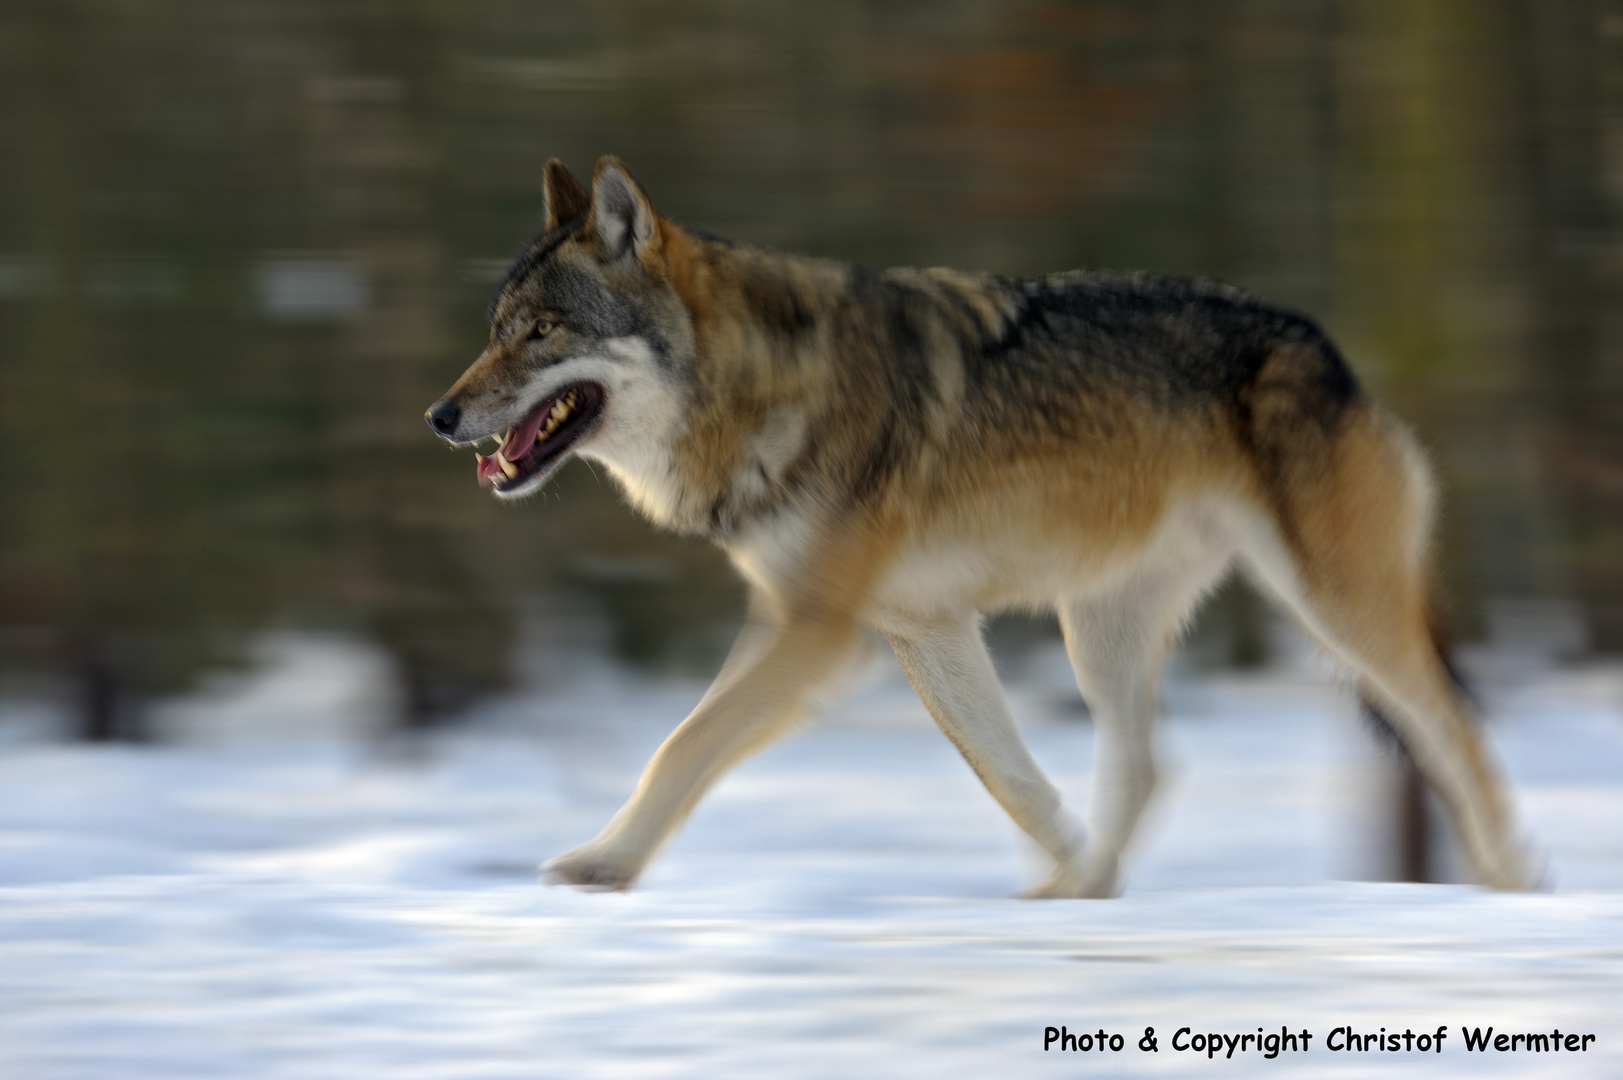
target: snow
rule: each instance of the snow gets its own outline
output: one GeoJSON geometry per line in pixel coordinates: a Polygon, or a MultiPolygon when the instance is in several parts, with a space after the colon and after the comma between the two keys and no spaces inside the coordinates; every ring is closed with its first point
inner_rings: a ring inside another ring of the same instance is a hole
{"type": "MultiPolygon", "coordinates": [[[[632,894],[590,894],[537,885],[534,864],[592,836],[629,791],[649,753],[704,689],[696,681],[656,681],[582,662],[540,688],[491,705],[472,724],[414,742],[362,739],[387,666],[338,643],[279,641],[266,646],[259,675],[214,683],[165,714],[185,742],[95,749],[46,741],[26,709],[1,710],[0,857],[0,1076],[40,1080],[92,1078],[905,1077],[1224,1075],[1618,1077],[1623,1064],[1623,676],[1608,670],[1533,674],[1491,692],[1490,734],[1513,779],[1523,821],[1550,858],[1553,893],[1503,896],[1470,888],[1341,881],[1370,860],[1369,775],[1377,763],[1343,693],[1311,669],[1173,680],[1161,735],[1169,775],[1119,901],[1028,903],[1005,898],[1040,872],[1038,863],[893,671],[740,769],[717,788],[632,894]],[[1237,1034],[1281,1028],[1314,1033],[1313,1049],[1263,1062],[1255,1049],[1215,1058],[1171,1049],[1176,1029],[1237,1034]],[[1598,1035],[1587,1053],[1469,1053],[1460,1026],[1598,1035]],[[1344,1024],[1361,1033],[1449,1030],[1442,1053],[1329,1052],[1324,1037],[1344,1024]],[[1123,1034],[1122,1052],[1044,1052],[1044,1029],[1123,1034]],[[1160,1050],[1137,1045],[1153,1025],[1160,1050]]],[[[1011,700],[1034,752],[1077,806],[1086,794],[1091,732],[1041,661],[1011,683],[1011,700]]]]}

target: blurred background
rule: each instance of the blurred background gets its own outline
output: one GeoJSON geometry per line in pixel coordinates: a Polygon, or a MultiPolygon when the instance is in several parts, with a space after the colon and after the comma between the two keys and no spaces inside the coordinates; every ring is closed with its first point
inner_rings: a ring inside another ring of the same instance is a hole
{"type": "MultiPolygon", "coordinates": [[[[1565,659],[1623,650],[1623,4],[1601,0],[1160,0],[755,3],[470,0],[8,0],[0,16],[0,695],[48,703],[68,734],[94,740],[151,738],[150,706],[310,633],[358,644],[392,673],[386,723],[410,729],[448,721],[514,683],[525,648],[566,637],[652,671],[702,671],[716,663],[741,615],[741,592],[719,553],[655,533],[626,510],[609,481],[577,462],[542,499],[501,506],[475,485],[472,456],[438,447],[419,416],[482,347],[484,306],[510,257],[539,227],[541,165],[555,154],[583,177],[603,152],[623,156],[665,214],[739,239],[874,265],[946,264],[1018,275],[1092,265],[1216,275],[1313,314],[1339,341],[1363,380],[1418,430],[1444,480],[1440,552],[1457,635],[1565,659]]],[[[1204,615],[1191,656],[1211,667],[1266,665],[1276,636],[1254,597],[1231,586],[1204,615]]],[[[1006,654],[1052,630],[1004,622],[992,634],[1006,654]]]]}

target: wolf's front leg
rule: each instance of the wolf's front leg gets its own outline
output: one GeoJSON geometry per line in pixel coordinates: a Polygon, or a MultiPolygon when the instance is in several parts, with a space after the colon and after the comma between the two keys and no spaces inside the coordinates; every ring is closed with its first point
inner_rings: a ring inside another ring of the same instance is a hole
{"type": "Polygon", "coordinates": [[[1023,895],[1036,898],[1087,896],[1080,881],[1084,831],[1062,805],[1060,795],[1030,756],[1010,716],[993,665],[980,636],[977,620],[971,613],[958,617],[890,624],[883,627],[903,669],[938,724],[1012,819],[1056,860],[1055,873],[1045,884],[1023,895]]]}
{"type": "Polygon", "coordinates": [[[585,845],[549,861],[543,868],[548,881],[599,889],[625,889],[633,885],[648,861],[695,805],[704,792],[735,763],[782,733],[800,713],[808,693],[837,669],[856,637],[856,623],[846,616],[822,614],[789,620],[779,628],[749,627],[719,678],[692,713],[681,723],[651,759],[633,795],[598,836],[585,845]]]}

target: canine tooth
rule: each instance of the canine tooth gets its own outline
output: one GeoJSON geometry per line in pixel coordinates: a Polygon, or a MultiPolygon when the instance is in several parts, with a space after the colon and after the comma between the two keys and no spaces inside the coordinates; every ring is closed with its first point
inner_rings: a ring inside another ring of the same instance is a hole
{"type": "Polygon", "coordinates": [[[519,474],[520,470],[518,466],[508,461],[504,458],[498,455],[498,460],[503,473],[510,479],[516,478],[519,474]]]}

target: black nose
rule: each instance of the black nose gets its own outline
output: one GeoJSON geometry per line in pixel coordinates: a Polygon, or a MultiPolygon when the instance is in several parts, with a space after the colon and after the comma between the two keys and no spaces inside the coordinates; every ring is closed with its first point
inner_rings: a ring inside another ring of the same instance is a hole
{"type": "Polygon", "coordinates": [[[425,420],[437,435],[448,438],[457,426],[460,415],[460,407],[453,401],[447,399],[435,403],[425,414],[425,420]]]}

